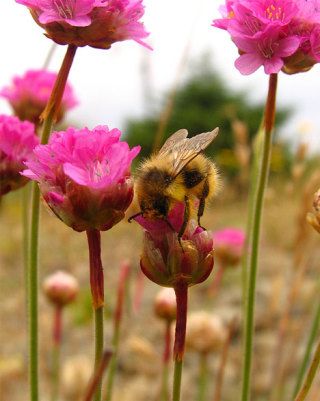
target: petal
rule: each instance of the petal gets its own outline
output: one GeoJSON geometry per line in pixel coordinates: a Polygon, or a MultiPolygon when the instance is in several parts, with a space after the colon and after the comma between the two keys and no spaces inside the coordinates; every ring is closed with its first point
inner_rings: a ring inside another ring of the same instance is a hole
{"type": "Polygon", "coordinates": [[[281,58],[277,57],[273,57],[272,59],[266,59],[266,61],[264,63],[264,70],[266,74],[270,74],[277,73],[280,71],[283,66],[284,62],[281,58]]]}
{"type": "Polygon", "coordinates": [[[295,36],[291,36],[284,39],[279,42],[279,46],[276,53],[278,56],[285,57],[292,55],[298,48],[301,42],[299,38],[295,36]]]}
{"type": "Polygon", "coordinates": [[[259,55],[251,53],[252,54],[245,54],[240,56],[235,62],[235,67],[239,70],[241,74],[246,75],[248,75],[254,72],[262,65],[263,65],[263,61],[259,55]]]}

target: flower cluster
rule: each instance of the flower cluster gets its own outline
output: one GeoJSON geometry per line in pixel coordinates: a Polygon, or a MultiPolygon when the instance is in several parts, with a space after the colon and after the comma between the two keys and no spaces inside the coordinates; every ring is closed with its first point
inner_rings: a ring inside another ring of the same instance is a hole
{"type": "Polygon", "coordinates": [[[34,125],[27,121],[20,121],[17,117],[0,115],[0,196],[19,188],[26,184],[29,181],[19,173],[25,168],[24,164],[30,157],[34,148],[39,142],[38,138],[36,137],[34,125]]]}
{"type": "MultiPolygon", "coordinates": [[[[22,120],[27,120],[36,124],[39,122],[39,118],[45,107],[48,101],[57,77],[56,73],[41,69],[41,70],[27,70],[24,75],[14,77],[11,85],[5,87],[0,91],[0,95],[8,100],[15,114],[22,120]]],[[[58,120],[61,120],[65,112],[77,105],[77,101],[74,95],[73,90],[69,84],[67,84],[63,96],[61,106],[59,111],[58,120]]]]}
{"type": "Polygon", "coordinates": [[[211,272],[213,267],[213,245],[212,234],[196,225],[194,221],[190,220],[180,242],[178,238],[178,234],[183,223],[184,209],[184,203],[178,202],[168,215],[168,220],[169,224],[163,220],[153,220],[144,218],[141,216],[134,218],[145,230],[143,250],[140,263],[142,271],[152,281],[163,286],[175,288],[178,283],[185,283],[189,286],[202,282],[207,279],[211,272]]]}
{"type": "Polygon", "coordinates": [[[240,56],[234,64],[240,72],[245,75],[253,73],[262,65],[266,74],[278,73],[281,69],[285,72],[290,74],[309,70],[314,64],[320,61],[320,2],[316,0],[257,0],[253,1],[243,0],[226,0],[225,6],[221,7],[222,19],[213,20],[214,26],[228,31],[239,50],[240,56]]]}
{"type": "Polygon", "coordinates": [[[66,272],[62,271],[57,271],[46,278],[43,283],[43,290],[49,301],[58,307],[62,307],[72,302],[76,297],[79,291],[79,285],[77,279],[72,275],[66,272]]]}
{"type": "Polygon", "coordinates": [[[78,130],[69,127],[65,132],[54,132],[47,145],[38,145],[34,151],[34,158],[26,163],[28,169],[23,172],[26,177],[39,182],[41,192],[45,200],[56,215],[69,226],[78,231],[90,230],[94,229],[105,231],[123,219],[125,211],[132,201],[133,193],[133,184],[130,174],[130,166],[133,159],[140,152],[140,147],[135,147],[131,150],[126,142],[119,141],[121,133],[118,129],[109,130],[107,126],[98,126],[91,131],[86,128],[78,130]]]}
{"type": "Polygon", "coordinates": [[[16,0],[16,2],[29,7],[32,15],[36,22],[46,30],[46,35],[58,44],[71,44],[77,46],[84,46],[88,45],[97,48],[108,49],[114,42],[132,39],[148,48],[148,46],[141,40],[148,36],[143,25],[139,20],[144,14],[144,8],[142,4],[142,0],[38,0],[16,0]]]}

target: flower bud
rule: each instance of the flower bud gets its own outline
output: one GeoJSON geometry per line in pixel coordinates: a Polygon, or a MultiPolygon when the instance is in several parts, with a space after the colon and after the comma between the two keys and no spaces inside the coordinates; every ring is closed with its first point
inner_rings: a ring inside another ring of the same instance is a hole
{"type": "Polygon", "coordinates": [[[196,312],[190,315],[187,322],[186,343],[187,347],[188,347],[194,351],[201,353],[207,353],[218,350],[220,349],[227,336],[227,331],[222,321],[218,316],[210,314],[206,312],[202,311],[203,312],[196,312]]]}
{"type": "Polygon", "coordinates": [[[315,193],[314,197],[313,206],[313,212],[308,213],[307,216],[307,220],[308,222],[316,231],[320,233],[320,189],[315,193]]]}
{"type": "Polygon", "coordinates": [[[225,228],[227,229],[220,230],[213,233],[213,237],[214,245],[215,255],[223,266],[227,267],[230,266],[235,266],[239,263],[242,256],[244,247],[245,239],[245,235],[243,230],[232,228],[225,228]]]}
{"type": "MultiPolygon", "coordinates": [[[[8,100],[16,116],[17,116],[22,120],[27,120],[37,124],[39,123],[39,119],[47,104],[55,82],[57,75],[58,74],[44,70],[27,70],[23,76],[15,76],[10,86],[5,87],[0,91],[0,95],[8,100]]],[[[78,103],[74,96],[71,86],[67,84],[64,93],[58,115],[57,116],[57,121],[61,120],[67,110],[72,108],[78,103]]]]}
{"type": "Polygon", "coordinates": [[[158,293],[155,299],[154,304],[154,311],[157,316],[162,319],[164,319],[168,321],[173,321],[176,317],[176,312],[177,308],[176,301],[176,296],[174,290],[171,288],[162,288],[158,293]]]}
{"type": "Polygon", "coordinates": [[[177,284],[182,282],[190,286],[204,281],[210,274],[213,268],[213,242],[211,233],[204,230],[196,225],[194,221],[190,221],[180,241],[178,238],[178,234],[183,221],[184,211],[184,203],[177,203],[168,215],[168,221],[174,231],[162,220],[152,220],[146,219],[141,216],[136,217],[136,221],[146,229],[144,237],[143,250],[140,261],[141,268],[145,275],[152,281],[160,285],[174,288],[177,284]]]}
{"type": "Polygon", "coordinates": [[[13,190],[15,190],[23,186],[28,182],[27,178],[21,175],[21,173],[24,168],[24,164],[30,157],[34,148],[39,142],[38,138],[36,137],[34,125],[27,121],[21,121],[16,117],[0,115],[0,197],[5,194],[13,190]]]}
{"type": "Polygon", "coordinates": [[[56,215],[69,226],[80,232],[86,230],[108,230],[124,218],[125,212],[133,199],[133,182],[130,175],[130,167],[133,159],[138,153],[141,147],[135,147],[130,150],[127,143],[119,141],[121,132],[117,129],[110,130],[105,126],[99,126],[91,131],[86,128],[79,130],[70,127],[64,132],[56,132],[51,135],[48,145],[38,145],[34,152],[34,159],[25,164],[29,168],[22,173],[31,179],[39,182],[40,189],[44,199],[56,215]]]}
{"type": "Polygon", "coordinates": [[[46,278],[43,284],[43,290],[49,301],[56,305],[61,307],[66,305],[72,302],[76,297],[79,291],[79,287],[78,282],[75,277],[68,273],[61,271],[57,271],[46,278]]]}
{"type": "Polygon", "coordinates": [[[71,2],[68,0],[49,0],[40,2],[37,0],[16,0],[16,2],[28,7],[36,23],[42,27],[46,32],[46,36],[61,45],[74,45],[80,47],[88,45],[95,48],[106,49],[110,48],[114,42],[132,39],[145,46],[149,47],[141,40],[148,36],[143,25],[139,20],[144,13],[144,8],[142,4],[142,0],[79,0],[71,2]]]}

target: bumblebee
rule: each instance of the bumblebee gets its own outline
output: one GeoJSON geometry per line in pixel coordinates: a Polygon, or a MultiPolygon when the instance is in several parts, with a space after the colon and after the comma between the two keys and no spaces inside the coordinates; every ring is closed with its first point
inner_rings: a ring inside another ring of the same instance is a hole
{"type": "Polygon", "coordinates": [[[140,214],[147,219],[163,219],[172,228],[167,218],[168,214],[175,202],[185,202],[184,221],[179,233],[179,238],[183,235],[195,203],[198,199],[197,213],[198,225],[201,226],[200,220],[204,212],[206,201],[212,198],[216,192],[218,187],[218,174],[215,166],[212,161],[202,154],[203,150],[207,148],[217,135],[219,130],[217,127],[214,131],[202,133],[191,138],[188,138],[188,131],[184,129],[179,130],[170,136],[159,151],[148,159],[144,161],[138,170],[135,182],[135,191],[141,211],[130,217],[129,222],[140,214]]]}

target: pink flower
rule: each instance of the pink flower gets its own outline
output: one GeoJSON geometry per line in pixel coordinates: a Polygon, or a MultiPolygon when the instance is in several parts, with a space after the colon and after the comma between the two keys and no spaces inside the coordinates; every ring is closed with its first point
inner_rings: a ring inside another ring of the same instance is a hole
{"type": "MultiPolygon", "coordinates": [[[[27,70],[24,75],[14,77],[11,85],[5,87],[0,91],[0,95],[8,100],[16,115],[22,120],[26,119],[36,124],[39,122],[39,118],[45,107],[48,101],[58,74],[44,70],[27,70]]],[[[72,87],[67,83],[65,90],[58,119],[61,120],[65,112],[74,107],[78,103],[74,95],[72,87]]]]}
{"type": "Polygon", "coordinates": [[[95,0],[16,0],[16,2],[36,10],[41,24],[47,24],[53,22],[59,22],[63,21],[73,26],[85,27],[91,24],[91,18],[88,16],[95,6],[95,0]]]}
{"type": "Polygon", "coordinates": [[[316,55],[318,46],[317,31],[320,21],[319,0],[226,0],[226,5],[220,9],[223,17],[212,22],[214,26],[228,31],[239,50],[240,56],[234,64],[242,74],[250,74],[263,65],[266,74],[278,73],[281,69],[287,73],[295,73],[309,70],[318,60],[316,55]]]}
{"type": "Polygon", "coordinates": [[[264,66],[265,73],[268,74],[276,73],[280,71],[284,64],[284,58],[293,54],[299,46],[301,40],[297,37],[288,37],[281,39],[281,33],[278,28],[269,25],[264,31],[256,34],[254,38],[250,38],[234,37],[233,40],[239,49],[244,53],[236,60],[235,65],[236,67],[242,74],[247,75],[252,73],[257,70],[260,66],[264,66]]]}
{"type": "Polygon", "coordinates": [[[184,204],[178,202],[168,215],[169,224],[161,220],[153,220],[144,218],[140,215],[134,219],[145,229],[143,250],[140,262],[141,268],[144,274],[152,281],[160,285],[168,287],[174,287],[179,283],[184,282],[190,286],[204,281],[210,274],[213,268],[213,242],[211,233],[204,230],[196,225],[194,221],[190,221],[180,241],[178,239],[178,233],[183,223],[184,209],[184,204]]]}
{"type": "Polygon", "coordinates": [[[216,257],[226,266],[232,266],[238,264],[242,256],[244,248],[245,242],[245,234],[243,230],[234,228],[224,228],[226,229],[219,230],[213,233],[213,240],[215,252],[216,257]]]}
{"type": "Polygon", "coordinates": [[[38,145],[34,151],[34,158],[26,163],[28,169],[23,172],[24,176],[39,182],[42,195],[49,206],[59,218],[76,231],[95,229],[103,231],[109,229],[123,219],[126,210],[132,201],[133,193],[133,184],[130,174],[131,163],[135,156],[139,153],[140,147],[135,147],[131,150],[126,142],[119,141],[121,133],[118,129],[109,130],[107,126],[98,126],[91,131],[86,128],[79,130],[70,127],[64,132],[56,132],[51,136],[48,145],[38,145]]]}
{"type": "Polygon", "coordinates": [[[34,125],[31,123],[26,121],[22,122],[16,117],[0,115],[0,196],[25,185],[29,181],[19,173],[24,169],[24,162],[28,160],[31,155],[34,148],[39,142],[38,138],[36,137],[34,125]]]}
{"type": "Polygon", "coordinates": [[[46,30],[46,35],[59,44],[72,44],[76,46],[84,46],[88,45],[97,48],[108,49],[114,42],[132,39],[146,47],[151,48],[141,40],[148,36],[140,19],[144,13],[144,8],[142,4],[142,0],[15,0],[19,3],[28,6],[33,17],[38,24],[46,30]]]}

